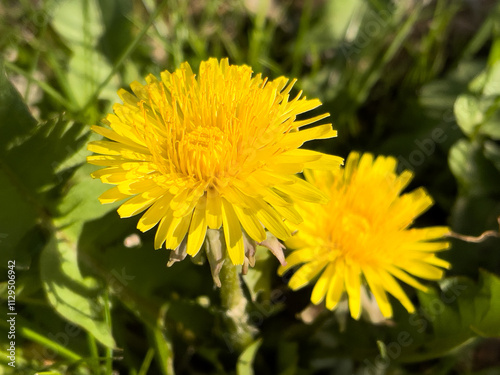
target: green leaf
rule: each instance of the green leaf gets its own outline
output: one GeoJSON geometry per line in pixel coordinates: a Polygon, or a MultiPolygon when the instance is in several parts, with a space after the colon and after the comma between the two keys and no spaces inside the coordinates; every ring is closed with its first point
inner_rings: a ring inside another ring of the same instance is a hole
{"type": "Polygon", "coordinates": [[[20,95],[9,82],[2,71],[0,75],[0,118],[9,119],[0,123],[2,137],[0,137],[0,207],[0,239],[2,245],[1,260],[15,256],[20,263],[29,263],[30,253],[35,253],[43,244],[41,228],[46,231],[51,226],[50,217],[53,212],[58,195],[57,187],[62,188],[71,170],[58,174],[56,172],[63,162],[74,154],[75,150],[80,147],[86,139],[86,134],[81,125],[72,124],[56,119],[37,125],[20,95]]]}
{"type": "Polygon", "coordinates": [[[247,273],[243,278],[243,279],[249,290],[252,301],[256,301],[259,294],[262,293],[262,298],[269,301],[271,289],[271,277],[273,269],[273,263],[276,259],[270,256],[270,252],[268,249],[258,246],[256,253],[256,262],[254,267],[250,267],[247,273]]]}
{"type": "Polygon", "coordinates": [[[498,193],[498,182],[500,179],[500,175],[498,171],[484,155],[481,144],[477,141],[471,142],[462,138],[450,150],[448,161],[451,170],[459,184],[462,194],[469,195],[485,195],[498,193]]]}
{"type": "Polygon", "coordinates": [[[237,375],[254,375],[253,366],[253,362],[255,358],[257,351],[262,343],[262,339],[258,339],[246,347],[240,356],[239,356],[236,368],[237,375]]]}
{"type": "Polygon", "coordinates": [[[6,264],[7,260],[13,259],[15,247],[35,224],[40,214],[35,207],[26,199],[25,194],[26,189],[22,187],[21,175],[26,174],[25,166],[18,168],[15,162],[23,162],[17,159],[18,155],[11,155],[16,147],[36,125],[36,121],[31,115],[20,95],[10,83],[5,74],[2,67],[0,71],[0,118],[9,120],[0,122],[1,135],[0,140],[0,207],[0,243],[2,247],[0,254],[0,259],[2,266],[6,264]]]}
{"type": "Polygon", "coordinates": [[[427,324],[431,325],[433,334],[420,350],[423,354],[418,354],[413,359],[421,360],[441,356],[475,338],[477,334],[484,337],[491,337],[500,335],[500,293],[500,280],[497,276],[482,270],[477,284],[468,279],[461,277],[449,278],[441,281],[441,292],[433,289],[426,293],[418,292],[420,302],[419,315],[426,319],[427,324]]]}
{"type": "Polygon", "coordinates": [[[500,95],[500,61],[497,61],[494,65],[489,68],[487,74],[487,78],[483,90],[483,95],[490,96],[496,96],[500,95]]]}
{"type": "Polygon", "coordinates": [[[499,172],[500,170],[500,147],[496,145],[497,144],[491,141],[485,141],[484,146],[484,153],[485,157],[489,159],[497,169],[499,172]]]}
{"type": "Polygon", "coordinates": [[[500,336],[500,278],[494,274],[482,271],[481,274],[481,278],[480,282],[482,285],[477,295],[475,303],[476,311],[484,313],[479,316],[479,322],[471,324],[471,329],[475,332],[484,337],[496,337],[500,336]]]}
{"type": "Polygon", "coordinates": [[[480,104],[478,99],[474,96],[468,94],[464,94],[459,96],[455,102],[454,107],[454,113],[458,124],[464,133],[469,136],[473,134],[478,126],[484,121],[484,117],[483,113],[480,108],[480,104]]]}
{"type": "Polygon", "coordinates": [[[97,340],[107,347],[116,347],[110,328],[105,321],[102,297],[98,294],[98,286],[95,280],[91,278],[84,278],[78,268],[76,248],[66,239],[53,236],[43,251],[41,257],[41,273],[43,285],[49,300],[54,309],[66,319],[90,332],[97,340]]]}
{"type": "MultiPolygon", "coordinates": [[[[97,48],[97,44],[104,31],[101,14],[97,0],[65,0],[59,4],[53,16],[52,23],[55,29],[67,43],[72,52],[68,67],[67,80],[63,86],[69,90],[68,94],[72,100],[79,108],[83,108],[93,96],[100,85],[110,73],[112,68],[108,62],[97,48]]],[[[104,88],[99,97],[112,100],[116,98],[117,81],[116,79],[104,88]]]]}

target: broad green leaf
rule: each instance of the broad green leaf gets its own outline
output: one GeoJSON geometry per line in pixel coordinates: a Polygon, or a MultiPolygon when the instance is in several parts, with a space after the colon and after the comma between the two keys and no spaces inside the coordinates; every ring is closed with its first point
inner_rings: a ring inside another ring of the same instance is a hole
{"type": "Polygon", "coordinates": [[[471,324],[471,329],[484,337],[496,337],[500,336],[500,278],[492,273],[485,272],[481,272],[481,279],[480,281],[482,285],[481,289],[478,291],[475,305],[479,320],[471,324]]]}
{"type": "Polygon", "coordinates": [[[104,345],[108,347],[116,347],[109,325],[105,322],[102,298],[98,295],[98,285],[94,279],[83,277],[77,264],[77,256],[76,247],[59,233],[59,238],[53,236],[43,251],[41,257],[41,273],[43,285],[49,300],[54,309],[66,319],[85,329],[104,345]]]}
{"type": "MultiPolygon", "coordinates": [[[[69,62],[67,76],[67,82],[62,86],[71,92],[67,93],[77,106],[82,109],[95,94],[99,86],[111,72],[111,66],[98,49],[98,42],[104,31],[101,12],[97,0],[64,0],[59,4],[54,13],[52,23],[55,29],[72,50],[72,56],[69,62]]],[[[100,93],[99,97],[114,100],[116,96],[117,82],[116,80],[107,85],[100,93]]]]}
{"type": "Polygon", "coordinates": [[[478,126],[484,121],[484,116],[481,110],[480,106],[479,99],[474,96],[468,94],[464,94],[459,96],[454,105],[454,113],[458,124],[465,134],[469,135],[469,136],[473,134],[478,126]]]}
{"type": "Polygon", "coordinates": [[[493,115],[483,124],[481,126],[479,129],[479,133],[483,135],[487,136],[494,140],[500,140],[500,110],[497,109],[493,115]]]}
{"type": "Polygon", "coordinates": [[[458,182],[460,188],[463,194],[472,195],[479,195],[498,194],[498,182],[500,179],[500,175],[497,169],[492,164],[483,154],[482,146],[478,141],[470,142],[462,138],[451,148],[448,159],[449,165],[451,170],[458,182]]]}
{"type": "Polygon", "coordinates": [[[237,375],[254,375],[253,366],[253,362],[258,349],[262,343],[262,339],[258,339],[246,347],[238,359],[236,369],[237,375]]]}
{"type": "Polygon", "coordinates": [[[488,69],[486,81],[483,90],[483,95],[490,96],[496,96],[500,95],[500,61],[497,61],[493,66],[488,69]]]}
{"type": "Polygon", "coordinates": [[[491,141],[486,141],[484,144],[484,153],[485,157],[489,159],[497,169],[499,172],[500,170],[500,148],[498,145],[491,141]]]}
{"type": "MultiPolygon", "coordinates": [[[[59,216],[54,220],[58,228],[64,228],[65,234],[74,242],[78,241],[81,232],[85,223],[91,220],[98,218],[115,209],[120,203],[102,205],[97,198],[104,192],[113,186],[101,183],[99,179],[93,180],[90,175],[92,171],[96,170],[96,167],[89,164],[83,164],[76,172],[71,181],[72,185],[67,193],[58,205],[59,216]]],[[[79,155],[80,160],[84,161],[88,152],[81,149],[76,155],[79,155]]],[[[120,217],[116,214],[116,221],[120,217]]]]}
{"type": "Polygon", "coordinates": [[[96,0],[64,0],[59,2],[53,14],[52,24],[57,32],[72,46],[96,45],[104,30],[100,10],[96,0]]]}

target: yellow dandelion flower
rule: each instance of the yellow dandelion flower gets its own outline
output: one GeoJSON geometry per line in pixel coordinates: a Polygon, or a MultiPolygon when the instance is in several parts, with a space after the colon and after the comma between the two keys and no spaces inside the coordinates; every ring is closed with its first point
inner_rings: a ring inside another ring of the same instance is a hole
{"type": "Polygon", "coordinates": [[[399,195],[413,177],[411,172],[405,171],[398,175],[396,171],[396,158],[379,156],[375,160],[371,154],[362,155],[352,152],[348,157],[345,168],[334,171],[305,171],[306,179],[332,198],[326,206],[298,203],[297,210],[304,219],[296,235],[286,242],[287,247],[295,249],[287,258],[287,265],[280,268],[278,273],[282,274],[294,266],[301,265],[288,282],[292,290],[301,288],[317,279],[310,298],[313,303],[318,304],[325,300],[327,309],[334,310],[346,290],[349,308],[353,318],[358,319],[361,313],[361,289],[366,281],[384,317],[389,318],[393,315],[387,292],[393,295],[411,314],[416,310],[396,278],[415,288],[425,291],[426,287],[417,278],[436,280],[443,278],[443,270],[450,267],[449,263],[436,257],[436,252],[449,248],[449,243],[440,240],[450,229],[445,227],[408,228],[416,217],[428,209],[433,203],[431,198],[422,187],[405,194],[399,195]]]}
{"type": "MultiPolygon", "coordinates": [[[[305,141],[335,137],[336,133],[329,124],[298,130],[328,116],[328,114],[298,120],[297,116],[321,105],[318,99],[308,100],[299,93],[293,100],[289,95],[295,80],[290,82],[283,77],[270,81],[258,75],[253,76],[250,67],[230,65],[227,59],[211,59],[201,63],[198,76],[193,73],[187,62],[174,72],[162,71],[160,81],[152,75],[146,76],[146,85],[134,81],[130,86],[133,94],[122,89],[118,93],[124,104],[114,104],[114,114],[109,114],[104,121],[109,127],[92,126],[94,131],[110,140],[89,142],[88,149],[96,154],[87,158],[89,163],[105,167],[91,175],[105,183],[117,185],[98,198],[103,204],[128,199],[118,210],[120,217],[129,217],[146,211],[139,220],[137,227],[142,231],[150,230],[159,223],[155,239],[155,248],[161,248],[164,243],[167,249],[172,249],[171,262],[183,259],[187,254],[194,256],[199,252],[210,230],[219,230],[233,265],[251,262],[256,243],[267,244],[278,257],[284,259],[281,247],[275,237],[285,241],[292,234],[283,219],[296,224],[302,220],[291,202],[302,200],[312,202],[327,201],[323,193],[295,175],[305,168],[337,168],[343,162],[342,158],[299,148],[305,141]]],[[[219,260],[225,251],[218,251],[219,260]]]]}

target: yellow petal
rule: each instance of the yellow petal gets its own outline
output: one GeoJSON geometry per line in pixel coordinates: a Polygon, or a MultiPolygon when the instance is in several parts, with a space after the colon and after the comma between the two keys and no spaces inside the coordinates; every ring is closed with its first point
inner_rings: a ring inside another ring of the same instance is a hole
{"type": "Polygon", "coordinates": [[[292,223],[298,225],[298,224],[302,223],[303,220],[301,216],[293,206],[278,206],[276,204],[273,208],[283,217],[287,220],[288,220],[292,223]]]}
{"type": "Polygon", "coordinates": [[[390,293],[397,299],[398,299],[408,312],[411,313],[415,312],[415,308],[410,300],[397,281],[387,272],[380,269],[378,273],[383,284],[385,289],[390,293]]]}
{"type": "Polygon", "coordinates": [[[388,272],[389,272],[397,278],[409,285],[415,288],[425,292],[428,291],[428,287],[427,287],[419,282],[411,276],[407,274],[407,273],[396,267],[391,265],[387,265],[386,268],[388,272]]]}
{"type": "Polygon", "coordinates": [[[337,131],[333,130],[331,124],[324,124],[308,129],[295,132],[291,132],[286,135],[282,141],[281,145],[289,149],[295,149],[299,147],[304,143],[310,140],[315,139],[325,139],[335,137],[337,136],[337,131]]]}
{"type": "Polygon", "coordinates": [[[366,280],[369,286],[371,291],[375,297],[376,300],[382,314],[386,318],[392,318],[392,307],[388,299],[381,279],[378,274],[374,272],[371,268],[367,267],[363,271],[366,280]]]}
{"type": "Polygon", "coordinates": [[[169,208],[161,220],[158,228],[156,233],[154,243],[155,249],[160,249],[165,241],[166,239],[167,234],[169,231],[173,218],[173,213],[169,208]]]}
{"type": "Polygon", "coordinates": [[[198,202],[195,208],[191,222],[189,230],[188,238],[187,243],[187,254],[188,254],[194,257],[199,251],[202,245],[205,238],[207,229],[206,216],[205,210],[206,208],[206,197],[202,197],[198,202]]]}
{"type": "Polygon", "coordinates": [[[289,185],[280,185],[275,187],[275,189],[281,191],[295,199],[299,199],[304,201],[311,202],[325,203],[328,202],[328,197],[320,190],[308,182],[297,177],[294,177],[294,183],[289,185]]]}
{"type": "Polygon", "coordinates": [[[286,259],[287,263],[286,266],[280,266],[278,269],[278,274],[283,275],[286,271],[299,264],[308,262],[317,258],[316,253],[313,249],[307,248],[301,248],[303,249],[293,251],[286,259]]]}
{"type": "Polygon", "coordinates": [[[255,211],[235,205],[233,205],[234,210],[238,218],[246,233],[254,240],[258,242],[263,242],[266,238],[266,234],[262,224],[257,218],[257,215],[255,211]]]}
{"type": "Polygon", "coordinates": [[[208,189],[207,193],[207,197],[206,218],[207,224],[210,229],[219,229],[222,224],[221,198],[218,192],[213,189],[208,189]]]}
{"type": "Polygon", "coordinates": [[[271,207],[267,203],[254,199],[252,209],[255,209],[257,213],[257,217],[263,224],[267,229],[277,237],[282,240],[288,239],[291,235],[290,231],[283,222],[279,214],[271,207]]]}
{"type": "Polygon", "coordinates": [[[99,200],[102,204],[106,204],[113,203],[120,200],[131,197],[129,196],[131,195],[124,194],[120,192],[116,186],[108,190],[99,196],[99,200]]]}
{"type": "Polygon", "coordinates": [[[334,263],[330,263],[320,276],[313,289],[311,296],[311,302],[316,305],[322,302],[325,297],[331,282],[333,276],[335,271],[335,267],[334,263]]]}
{"type": "Polygon", "coordinates": [[[93,141],[88,144],[88,150],[95,153],[110,155],[121,155],[128,158],[133,159],[137,159],[141,160],[146,157],[150,161],[151,155],[149,149],[143,146],[137,145],[132,146],[127,144],[103,140],[99,141],[93,141]]]}
{"type": "Polygon", "coordinates": [[[173,196],[167,193],[162,197],[152,204],[152,205],[143,215],[137,224],[137,228],[143,232],[145,232],[153,227],[161,220],[163,216],[167,215],[167,213],[170,209],[169,208],[170,201],[173,196]]]}
{"type": "Polygon", "coordinates": [[[305,264],[296,271],[292,277],[289,282],[289,287],[294,290],[300,289],[312,281],[325,267],[324,262],[320,261],[313,261],[305,264]]]}
{"type": "Polygon", "coordinates": [[[345,287],[348,294],[349,300],[349,307],[351,315],[355,320],[359,319],[361,312],[361,272],[360,268],[358,264],[353,262],[353,263],[345,265],[345,287]]]}
{"type": "Polygon", "coordinates": [[[143,211],[151,205],[155,201],[162,196],[165,192],[163,188],[159,187],[155,187],[155,188],[140,195],[138,195],[130,199],[126,202],[121,205],[118,210],[120,217],[124,218],[132,216],[137,214],[143,211]]]}
{"type": "Polygon", "coordinates": [[[139,144],[135,142],[131,139],[127,137],[120,135],[113,130],[100,126],[93,125],[92,127],[91,125],[91,130],[98,134],[99,134],[111,140],[127,145],[135,147],[140,146],[144,146],[141,144],[139,144]]]}
{"type": "Polygon", "coordinates": [[[332,278],[329,285],[326,297],[326,309],[333,310],[337,306],[343,293],[344,289],[344,263],[341,259],[332,264],[334,264],[334,270],[332,278]]]}
{"type": "Polygon", "coordinates": [[[411,261],[407,262],[404,267],[407,271],[416,276],[424,279],[433,280],[440,280],[443,276],[444,272],[440,269],[424,262],[420,262],[415,260],[416,261],[411,261]]]}
{"type": "Polygon", "coordinates": [[[234,265],[239,265],[243,264],[244,258],[244,246],[242,232],[239,220],[231,204],[226,199],[222,198],[222,213],[223,229],[228,253],[231,260],[234,265]]]}
{"type": "Polygon", "coordinates": [[[170,227],[167,233],[165,247],[168,249],[174,250],[180,245],[182,241],[185,237],[190,225],[192,215],[191,213],[183,217],[174,217],[170,225],[170,227]]]}
{"type": "MultiPolygon", "coordinates": [[[[154,179],[150,179],[132,180],[128,179],[117,186],[119,191],[124,194],[133,195],[140,194],[146,191],[159,187],[154,179]]],[[[166,189],[160,188],[164,191],[166,189]]]]}

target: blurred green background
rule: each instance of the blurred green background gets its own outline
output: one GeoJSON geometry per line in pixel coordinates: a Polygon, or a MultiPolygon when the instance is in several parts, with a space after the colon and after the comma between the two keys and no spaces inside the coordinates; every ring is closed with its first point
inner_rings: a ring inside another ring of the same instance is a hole
{"type": "Polygon", "coordinates": [[[58,0],[50,1],[4,0],[0,1],[0,155],[0,297],[4,314],[0,319],[0,374],[387,374],[500,374],[500,240],[498,236],[500,207],[500,5],[497,1],[433,0],[426,1],[344,0],[165,0],[58,0]],[[210,57],[229,57],[231,64],[247,64],[271,79],[282,75],[299,79],[294,90],[324,102],[318,113],[329,112],[339,138],[307,143],[306,147],[346,157],[352,149],[397,157],[402,168],[415,171],[411,187],[424,186],[435,199],[435,206],[415,222],[417,226],[450,225],[455,232],[470,236],[490,235],[475,242],[452,239],[453,249],[441,255],[454,265],[445,278],[427,294],[408,290],[419,311],[411,317],[394,299],[395,319],[377,324],[365,319],[354,322],[342,308],[335,312],[308,308],[311,287],[292,293],[276,274],[277,260],[260,250],[256,267],[241,279],[248,302],[247,316],[255,331],[255,340],[248,348],[237,349],[227,330],[218,290],[214,289],[208,264],[186,260],[166,269],[169,250],[153,251],[153,234],[136,231],[136,218],[120,220],[113,205],[101,206],[96,198],[108,187],[89,178],[93,167],[85,163],[87,141],[98,138],[88,132],[90,125],[98,123],[119,99],[115,91],[151,73],[174,69],[187,60],[196,72],[200,62],[210,57]],[[10,366],[7,314],[8,260],[16,261],[16,368],[10,366]]]}

